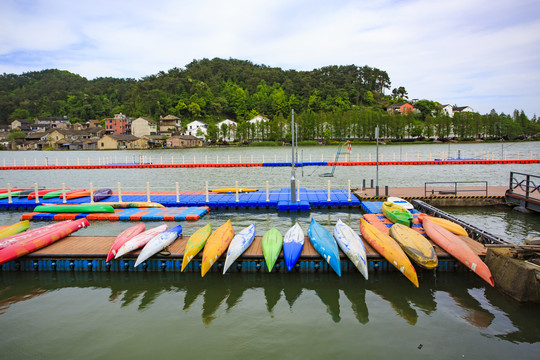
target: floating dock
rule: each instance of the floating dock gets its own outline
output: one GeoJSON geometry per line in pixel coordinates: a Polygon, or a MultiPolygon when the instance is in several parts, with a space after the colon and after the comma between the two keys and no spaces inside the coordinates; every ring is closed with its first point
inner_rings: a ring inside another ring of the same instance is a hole
{"type": "MultiPolygon", "coordinates": [[[[109,263],[104,262],[115,237],[95,236],[90,237],[78,236],[69,236],[52,244],[47,247],[0,266],[3,271],[104,271],[127,272],[157,271],[180,272],[185,246],[190,236],[183,236],[179,238],[168,248],[170,255],[166,256],[157,254],[135,269],[134,264],[139,251],[128,254],[119,260],[114,260],[109,263]]],[[[243,271],[251,272],[260,271],[268,272],[262,251],[262,236],[256,236],[251,246],[241,255],[228,272],[243,271]]],[[[299,260],[296,266],[296,271],[332,271],[325,260],[314,249],[308,237],[305,237],[305,244],[299,260]]],[[[370,271],[398,271],[376,252],[368,243],[364,241],[370,271]]],[[[444,271],[469,270],[442,249],[434,245],[439,261],[437,270],[444,271]]],[[[481,244],[466,237],[462,237],[477,254],[483,258],[486,254],[486,248],[481,244]]],[[[200,272],[202,251],[190,262],[185,271],[200,272]]],[[[358,271],[345,255],[340,251],[342,271],[358,271]]],[[[282,252],[274,268],[274,272],[287,272],[282,252]]],[[[209,271],[222,272],[226,255],[225,253],[209,271]]],[[[417,268],[417,271],[428,271],[417,268]]]]}

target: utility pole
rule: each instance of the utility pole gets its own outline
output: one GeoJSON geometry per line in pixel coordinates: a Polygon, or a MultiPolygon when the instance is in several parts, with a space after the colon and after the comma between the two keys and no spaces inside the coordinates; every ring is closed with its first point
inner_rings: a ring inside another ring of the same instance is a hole
{"type": "Polygon", "coordinates": [[[379,128],[377,124],[375,131],[376,143],[376,196],[379,196],[379,184],[378,180],[379,176],[379,128]]]}
{"type": "Polygon", "coordinates": [[[295,148],[294,144],[295,134],[294,111],[294,109],[292,109],[292,127],[291,125],[292,132],[292,136],[291,140],[292,144],[292,166],[291,187],[291,203],[296,203],[296,189],[295,168],[295,148]]]}

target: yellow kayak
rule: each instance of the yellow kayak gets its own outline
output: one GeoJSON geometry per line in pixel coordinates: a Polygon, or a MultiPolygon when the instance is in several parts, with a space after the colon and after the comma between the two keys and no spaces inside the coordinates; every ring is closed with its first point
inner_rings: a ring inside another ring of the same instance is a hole
{"type": "MultiPolygon", "coordinates": [[[[210,190],[211,192],[218,193],[235,193],[237,189],[237,188],[221,188],[217,189],[214,189],[210,190]]],[[[258,191],[258,189],[246,188],[238,188],[238,190],[239,193],[246,192],[253,192],[258,191]]]]}
{"type": "Polygon", "coordinates": [[[1,230],[0,231],[0,239],[20,233],[26,230],[30,227],[28,219],[20,222],[7,226],[1,230]]]}
{"type": "Polygon", "coordinates": [[[362,218],[360,221],[360,230],[364,238],[375,250],[385,258],[402,273],[417,287],[419,287],[418,278],[415,270],[408,257],[407,256],[395,240],[382,232],[362,218]]]}
{"type": "Polygon", "coordinates": [[[211,233],[211,223],[208,223],[207,225],[201,228],[191,235],[186,245],[183,258],[181,271],[183,271],[185,268],[193,258],[195,256],[203,249],[211,233]]]}
{"type": "Polygon", "coordinates": [[[212,266],[227,249],[234,236],[234,230],[231,224],[230,219],[227,222],[218,228],[211,234],[206,243],[203,253],[201,276],[204,277],[204,276],[212,266]]]}
{"type": "Polygon", "coordinates": [[[418,218],[421,223],[425,218],[426,218],[436,224],[453,233],[457,235],[464,236],[468,236],[468,234],[464,228],[458,224],[446,219],[428,216],[427,214],[419,214],[418,218]]]}
{"type": "Polygon", "coordinates": [[[438,258],[431,243],[417,231],[405,226],[401,224],[394,224],[390,229],[390,236],[395,239],[407,255],[417,264],[427,269],[434,269],[438,264],[438,258]]]}

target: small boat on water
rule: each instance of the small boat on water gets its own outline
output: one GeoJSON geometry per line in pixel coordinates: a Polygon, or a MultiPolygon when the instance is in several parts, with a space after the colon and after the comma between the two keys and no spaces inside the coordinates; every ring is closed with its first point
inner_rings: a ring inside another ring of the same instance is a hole
{"type": "Polygon", "coordinates": [[[283,237],[281,233],[274,226],[264,234],[262,241],[262,249],[266,264],[269,272],[271,272],[279,255],[281,252],[283,244],[283,237]]]}
{"type": "Polygon", "coordinates": [[[33,212],[52,213],[114,213],[114,208],[108,205],[96,204],[83,205],[77,204],[60,204],[58,205],[39,205],[34,208],[33,212]]]}
{"type": "Polygon", "coordinates": [[[161,251],[167,247],[175,241],[182,232],[182,227],[183,226],[179,225],[171,229],[167,230],[152,238],[144,247],[138,257],[135,263],[134,267],[136,267],[149,258],[155,254],[161,251]]]}
{"type": "Polygon", "coordinates": [[[209,223],[198,230],[190,236],[186,245],[184,252],[181,271],[184,271],[185,268],[193,258],[195,256],[203,249],[212,231],[211,223],[209,223]]]}
{"type": "Polygon", "coordinates": [[[105,262],[109,262],[116,254],[121,247],[128,241],[137,235],[145,231],[145,224],[141,222],[141,223],[130,227],[120,233],[115,239],[110,249],[107,257],[105,262]]]}
{"type": "Polygon", "coordinates": [[[423,218],[422,223],[425,230],[430,239],[474,272],[489,284],[494,287],[494,281],[491,272],[487,266],[479,257],[461,238],[432,221],[428,218],[423,218]]]}
{"type": "Polygon", "coordinates": [[[285,235],[283,241],[283,251],[284,255],[285,263],[290,272],[297,262],[300,256],[304,246],[305,240],[305,236],[303,231],[299,224],[295,222],[295,225],[288,230],[285,235]]]}
{"type": "Polygon", "coordinates": [[[417,273],[409,259],[405,253],[396,241],[369,223],[363,218],[360,221],[360,230],[365,240],[382,256],[402,273],[417,287],[419,287],[417,273]]]}
{"type": "Polygon", "coordinates": [[[223,274],[225,274],[228,269],[234,262],[252,243],[255,236],[256,226],[255,224],[251,224],[251,225],[245,228],[235,235],[232,240],[228,248],[225,264],[224,265],[223,274]]]}
{"type": "Polygon", "coordinates": [[[351,261],[357,268],[367,281],[368,278],[368,267],[365,247],[361,238],[354,230],[339,219],[338,220],[333,231],[334,238],[342,251],[351,261]]]}
{"type": "Polygon", "coordinates": [[[420,214],[419,213],[418,218],[421,223],[426,218],[440,226],[453,233],[460,236],[468,236],[467,232],[463,227],[456,223],[446,219],[428,216],[427,214],[420,214]]]}
{"type": "Polygon", "coordinates": [[[10,236],[15,235],[27,230],[30,226],[29,220],[25,220],[8,226],[0,231],[0,239],[2,239],[10,236]]]}
{"type": "Polygon", "coordinates": [[[121,246],[118,250],[114,258],[117,259],[126,254],[130,252],[138,249],[144,246],[153,238],[157,236],[168,229],[168,225],[164,224],[145,231],[137,235],[130,239],[121,246]]]}
{"type": "Polygon", "coordinates": [[[331,233],[325,228],[312,218],[308,231],[308,236],[315,250],[323,257],[338,276],[341,276],[341,270],[340,257],[337,243],[331,233]]]}
{"type": "Polygon", "coordinates": [[[413,217],[411,213],[407,210],[401,206],[391,202],[385,201],[382,205],[382,211],[385,217],[393,223],[399,223],[411,227],[413,223],[413,217]]]}
{"type": "Polygon", "coordinates": [[[87,219],[80,219],[73,221],[69,220],[62,224],[62,226],[50,232],[43,233],[42,235],[32,239],[22,240],[10,246],[0,250],[0,264],[2,264],[47,246],[58,240],[59,240],[80,229],[90,225],[87,219]]]}
{"type": "Polygon", "coordinates": [[[434,269],[438,264],[438,259],[432,244],[422,235],[418,231],[401,224],[394,224],[390,229],[390,235],[401,247],[408,256],[417,264],[426,269],[434,269]]]}
{"type": "Polygon", "coordinates": [[[234,236],[234,230],[231,224],[230,219],[224,224],[222,225],[213,232],[208,239],[203,251],[203,256],[201,270],[201,277],[203,277],[218,260],[219,258],[227,249],[234,236]]]}

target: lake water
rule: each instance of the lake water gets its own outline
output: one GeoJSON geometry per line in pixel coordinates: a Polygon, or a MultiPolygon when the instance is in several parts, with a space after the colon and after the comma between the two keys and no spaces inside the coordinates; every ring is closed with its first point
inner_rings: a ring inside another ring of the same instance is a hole
{"type": "MultiPolygon", "coordinates": [[[[333,273],[232,273],[225,276],[210,272],[204,279],[194,273],[0,273],[0,343],[3,359],[28,357],[89,359],[110,357],[131,358],[161,357],[190,358],[302,358],[343,357],[406,358],[501,358],[540,359],[539,305],[519,305],[470,273],[422,273],[418,290],[400,274],[371,272],[368,282],[358,273],[346,273],[340,279],[333,273]]],[[[212,187],[230,187],[238,180],[241,187],[263,187],[266,180],[272,189],[290,186],[291,168],[251,168],[145,169],[29,171],[0,171],[0,182],[20,186],[32,185],[57,186],[63,182],[70,187],[115,187],[118,181],[130,191],[144,191],[148,181],[154,190],[173,190],[177,181],[181,190],[204,190],[206,180],[212,187]]],[[[232,148],[217,149],[164,150],[140,152],[0,152],[0,160],[22,162],[54,161],[75,163],[77,157],[101,162],[104,156],[119,162],[144,156],[154,162],[189,159],[241,159],[273,161],[273,157],[290,160],[290,148],[232,148]]],[[[507,185],[510,170],[540,175],[540,164],[510,164],[506,165],[397,166],[379,166],[379,184],[393,186],[422,186],[427,181],[488,181],[490,185],[507,185]]],[[[189,235],[210,221],[217,227],[230,218],[236,232],[254,222],[259,236],[274,225],[283,233],[297,220],[306,232],[311,216],[330,230],[339,217],[357,230],[361,212],[357,209],[314,210],[309,213],[278,213],[273,210],[216,210],[197,222],[183,222],[184,234],[189,235]]],[[[524,236],[540,236],[539,214],[524,214],[506,207],[462,208],[443,208],[443,210],[515,243],[522,243],[524,236]]],[[[499,144],[450,144],[450,153],[460,149],[462,158],[484,153],[529,154],[540,159],[540,142],[499,144]]],[[[345,188],[348,179],[357,188],[362,180],[375,178],[375,167],[336,167],[332,187],[345,188]]],[[[385,160],[390,160],[394,153],[410,160],[413,153],[432,154],[448,151],[449,145],[382,146],[385,160]]],[[[326,167],[306,167],[296,172],[303,188],[326,189],[328,179],[317,175],[330,170],[326,167]]],[[[133,224],[125,222],[95,222],[75,235],[114,235],[133,224]]],[[[300,148],[305,161],[320,161],[321,155],[328,162],[335,154],[337,146],[300,148]]],[[[351,160],[373,158],[375,146],[353,146],[351,160]]],[[[0,212],[0,225],[14,223],[20,219],[21,212],[0,212]]]]}

